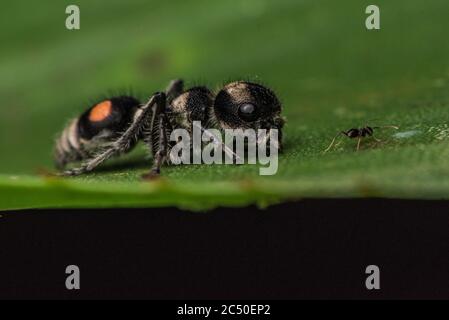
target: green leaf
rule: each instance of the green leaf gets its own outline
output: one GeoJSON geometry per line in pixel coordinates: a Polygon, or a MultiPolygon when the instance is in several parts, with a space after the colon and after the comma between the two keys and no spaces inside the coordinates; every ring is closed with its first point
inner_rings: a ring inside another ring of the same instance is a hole
{"type": "Polygon", "coordinates": [[[407,2],[377,1],[381,11],[381,31],[365,30],[364,5],[355,0],[341,2],[297,0],[228,2],[196,1],[145,2],[139,1],[110,1],[107,5],[85,0],[77,1],[81,11],[81,31],[69,31],[64,28],[65,7],[70,1],[32,3],[18,0],[0,12],[0,19],[5,25],[0,30],[4,45],[0,53],[0,210],[33,208],[138,207],[176,206],[193,210],[204,210],[219,206],[243,206],[254,204],[263,207],[276,203],[306,198],[339,197],[367,197],[449,199],[449,43],[447,39],[449,2],[437,0],[423,4],[417,0],[407,2]],[[139,177],[152,166],[144,145],[128,156],[110,162],[95,173],[75,178],[52,178],[35,173],[53,169],[51,157],[54,139],[68,121],[86,109],[92,101],[112,91],[120,93],[130,88],[143,100],[156,91],[163,89],[170,80],[179,77],[186,79],[189,85],[206,84],[214,88],[231,79],[259,80],[273,88],[283,101],[284,113],[288,121],[285,131],[285,152],[279,156],[279,170],[275,176],[259,176],[258,166],[248,165],[196,165],[163,167],[161,181],[143,182],[139,177]],[[337,132],[366,125],[376,126],[397,125],[400,129],[379,129],[374,132],[380,143],[371,138],[363,139],[360,152],[355,151],[356,141],[342,137],[338,146],[327,153],[323,152],[337,132]]]}

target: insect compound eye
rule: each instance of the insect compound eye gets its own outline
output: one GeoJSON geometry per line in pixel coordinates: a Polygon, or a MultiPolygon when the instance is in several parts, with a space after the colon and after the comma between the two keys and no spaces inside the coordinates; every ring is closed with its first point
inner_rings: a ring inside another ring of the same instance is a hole
{"type": "Polygon", "coordinates": [[[243,120],[247,122],[251,122],[256,120],[258,116],[258,112],[257,108],[254,104],[248,103],[243,103],[245,104],[241,104],[238,110],[239,117],[243,120]]]}
{"type": "Polygon", "coordinates": [[[218,93],[215,98],[214,105],[214,113],[221,126],[228,128],[258,128],[262,126],[262,122],[272,124],[279,115],[281,111],[281,106],[279,101],[273,92],[269,89],[258,84],[244,81],[237,81],[225,85],[218,93]]]}

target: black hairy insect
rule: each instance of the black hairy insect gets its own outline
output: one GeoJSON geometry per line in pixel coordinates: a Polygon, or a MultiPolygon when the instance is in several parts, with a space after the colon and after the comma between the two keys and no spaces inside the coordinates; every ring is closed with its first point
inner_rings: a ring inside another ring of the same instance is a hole
{"type": "Polygon", "coordinates": [[[333,139],[330,144],[324,151],[324,153],[325,153],[331,149],[335,142],[337,138],[338,137],[342,135],[352,139],[358,138],[357,145],[356,150],[357,152],[360,148],[361,140],[366,137],[373,137],[377,142],[381,141],[373,136],[374,132],[375,129],[388,128],[398,129],[398,127],[396,126],[378,126],[374,127],[366,126],[365,127],[357,128],[353,128],[346,131],[342,131],[337,134],[333,139]]]}
{"type": "Polygon", "coordinates": [[[262,85],[245,81],[238,81],[227,84],[216,93],[201,85],[185,90],[182,79],[172,80],[165,92],[156,92],[146,103],[142,103],[132,96],[120,96],[110,98],[95,104],[79,117],[70,121],[56,142],[55,155],[55,164],[59,170],[65,170],[64,175],[79,175],[93,170],[108,159],[129,152],[141,140],[147,145],[153,156],[153,167],[145,177],[152,178],[158,176],[163,163],[170,163],[169,152],[174,143],[168,140],[173,129],[182,128],[191,133],[194,121],[201,121],[202,131],[207,131],[211,128],[222,130],[227,129],[255,129],[278,130],[279,144],[277,148],[282,149],[282,129],[285,121],[281,116],[281,104],[273,91],[262,85]],[[82,161],[81,167],[66,170],[67,164],[82,161]]]}

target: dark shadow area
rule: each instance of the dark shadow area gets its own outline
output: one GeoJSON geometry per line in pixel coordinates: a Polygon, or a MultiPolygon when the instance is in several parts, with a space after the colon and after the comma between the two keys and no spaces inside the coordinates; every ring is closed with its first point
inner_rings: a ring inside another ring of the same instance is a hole
{"type": "MultiPolygon", "coordinates": [[[[150,169],[153,164],[153,160],[144,153],[140,152],[133,152],[133,153],[129,155],[125,155],[121,157],[116,157],[109,160],[99,166],[91,173],[87,173],[84,175],[88,175],[94,173],[110,173],[141,169],[150,169]]],[[[80,166],[81,162],[70,164],[70,168],[76,168],[80,166]]]]}
{"type": "Polygon", "coordinates": [[[449,201],[408,201],[372,199],[368,200],[309,200],[275,206],[261,211],[254,207],[245,208],[219,209],[206,213],[193,213],[171,208],[159,209],[100,210],[52,210],[3,213],[0,224],[0,298],[140,298],[163,299],[256,299],[348,298],[355,299],[408,298],[449,298],[449,201]],[[79,266],[81,273],[81,291],[69,291],[65,289],[65,267],[72,264],[79,266]],[[365,286],[365,270],[368,265],[377,265],[380,269],[380,290],[367,290],[365,286]]]}
{"type": "Polygon", "coordinates": [[[102,165],[95,169],[94,173],[109,173],[127,171],[131,169],[148,169],[148,170],[152,167],[152,163],[153,163],[152,159],[147,159],[145,155],[143,155],[139,158],[134,157],[130,159],[114,159],[102,165]]]}

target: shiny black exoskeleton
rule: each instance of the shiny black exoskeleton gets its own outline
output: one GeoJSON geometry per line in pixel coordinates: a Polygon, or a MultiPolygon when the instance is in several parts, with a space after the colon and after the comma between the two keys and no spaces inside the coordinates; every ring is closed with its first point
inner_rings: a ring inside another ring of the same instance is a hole
{"type": "MultiPolygon", "coordinates": [[[[394,126],[380,126],[382,127],[376,126],[378,127],[364,126],[366,127],[357,128],[353,128],[346,131],[342,131],[335,136],[332,141],[330,145],[324,150],[324,154],[325,153],[331,149],[335,142],[335,141],[339,135],[343,135],[348,137],[349,138],[353,139],[357,138],[358,140],[356,150],[357,152],[360,148],[360,145],[362,138],[373,136],[374,132],[375,129],[384,128],[391,128],[398,129],[398,127],[394,126]]],[[[373,137],[376,141],[380,142],[380,140],[374,137],[373,137]]]]}
{"type": "Polygon", "coordinates": [[[372,136],[374,131],[375,130],[371,127],[368,126],[361,128],[353,128],[346,131],[345,131],[340,132],[350,138],[357,138],[361,137],[372,136]]]}

